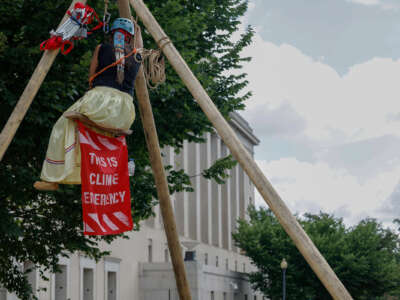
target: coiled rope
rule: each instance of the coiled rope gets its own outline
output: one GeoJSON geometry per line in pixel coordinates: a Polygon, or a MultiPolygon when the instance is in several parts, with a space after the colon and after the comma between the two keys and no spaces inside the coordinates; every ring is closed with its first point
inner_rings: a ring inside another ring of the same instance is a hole
{"type": "MultiPolygon", "coordinates": [[[[142,56],[143,68],[146,81],[147,85],[150,89],[156,89],[158,86],[166,81],[165,66],[165,60],[160,49],[139,49],[138,52],[142,56]]],[[[136,54],[134,57],[137,62],[137,55],[136,54]]]]}
{"type": "MultiPolygon", "coordinates": [[[[158,49],[146,49],[144,48],[138,49],[138,53],[140,53],[143,64],[144,75],[148,88],[152,89],[156,89],[158,86],[166,81],[165,66],[165,61],[164,57],[162,53],[163,46],[158,49]]],[[[131,20],[141,32],[141,28],[137,21],[138,19],[137,15],[135,20],[132,16],[131,20]]],[[[136,39],[133,39],[133,45],[136,49],[136,39]]],[[[137,53],[134,57],[137,62],[141,62],[137,58],[137,53]]]]}

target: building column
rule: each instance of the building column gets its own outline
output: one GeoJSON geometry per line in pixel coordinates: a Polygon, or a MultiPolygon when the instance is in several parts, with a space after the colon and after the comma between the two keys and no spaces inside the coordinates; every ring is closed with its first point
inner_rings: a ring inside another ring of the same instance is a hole
{"type": "MultiPolygon", "coordinates": [[[[213,237],[212,224],[213,219],[212,212],[212,184],[211,180],[206,180],[207,184],[207,213],[208,219],[207,217],[208,227],[208,243],[212,245],[212,235],[213,237]]],[[[212,165],[211,158],[211,141],[212,141],[210,133],[207,133],[207,142],[206,147],[207,145],[206,153],[207,159],[206,164],[207,162],[207,168],[208,168],[212,165]]]]}
{"type": "MultiPolygon", "coordinates": [[[[231,226],[231,201],[232,203],[231,190],[232,170],[227,171],[229,177],[225,180],[225,184],[222,187],[222,207],[221,211],[222,221],[222,242],[223,248],[230,250],[232,249],[232,245],[231,234],[232,233],[231,226]]],[[[230,151],[222,141],[222,148],[221,150],[223,158],[230,154],[230,151]]]]}
{"type": "MultiPolygon", "coordinates": [[[[183,215],[184,217],[183,222],[184,230],[183,234],[185,237],[189,237],[189,197],[188,192],[184,191],[183,194],[183,215]]],[[[189,171],[188,162],[188,151],[189,145],[186,139],[183,144],[183,156],[182,158],[183,162],[183,166],[182,166],[186,174],[187,172],[187,175],[189,171]]]]}
{"type": "Polygon", "coordinates": [[[250,192],[250,180],[247,174],[244,172],[243,180],[245,181],[243,182],[244,188],[244,216],[245,220],[249,221],[248,208],[251,203],[250,202],[250,198],[252,194],[250,192]]]}
{"type": "MultiPolygon", "coordinates": [[[[218,229],[218,247],[222,248],[222,185],[218,183],[217,188],[218,193],[217,195],[218,211],[217,215],[218,229]]],[[[218,159],[222,158],[222,140],[217,134],[217,157],[218,159]]]]}
{"type": "Polygon", "coordinates": [[[245,207],[246,203],[245,196],[245,174],[242,168],[240,168],[239,171],[239,191],[240,195],[239,202],[239,217],[243,219],[245,218],[245,207]]]}
{"type": "Polygon", "coordinates": [[[199,143],[188,143],[188,149],[187,153],[188,157],[188,168],[187,173],[190,177],[192,187],[194,190],[194,192],[187,193],[188,195],[188,212],[189,234],[189,238],[195,240],[200,240],[199,228],[200,216],[200,172],[200,158],[199,143]]]}
{"type": "MultiPolygon", "coordinates": [[[[212,201],[211,195],[212,190],[211,181],[199,175],[200,187],[201,191],[200,206],[201,210],[200,213],[202,221],[201,222],[201,242],[208,244],[212,244],[212,211],[211,207],[212,201]]],[[[205,169],[209,168],[211,164],[211,133],[206,133],[204,137],[205,139],[205,143],[199,144],[200,152],[200,174],[205,169]]]]}
{"type": "MultiPolygon", "coordinates": [[[[222,237],[221,226],[222,222],[221,213],[222,200],[221,193],[222,192],[221,185],[217,183],[213,180],[212,183],[212,217],[213,221],[212,225],[213,237],[212,244],[217,247],[222,247],[222,237]]],[[[221,158],[221,140],[217,134],[212,134],[212,163],[215,163],[216,160],[221,158]]]]}
{"type": "Polygon", "coordinates": [[[200,231],[202,230],[201,225],[202,225],[201,218],[201,198],[203,193],[201,191],[201,156],[200,149],[201,151],[200,144],[196,142],[195,147],[195,153],[196,161],[195,174],[197,175],[195,178],[195,197],[196,205],[195,203],[196,209],[196,240],[200,241],[201,239],[202,232],[200,231]]]}
{"type": "MultiPolygon", "coordinates": [[[[240,217],[240,200],[241,196],[240,181],[240,172],[241,168],[239,164],[237,164],[235,168],[235,188],[236,186],[235,194],[235,198],[234,205],[235,209],[234,214],[234,221],[235,219],[233,226],[235,232],[237,228],[237,221],[240,217]]],[[[237,252],[239,252],[239,250],[236,246],[234,247],[237,252]]]]}
{"type": "MultiPolygon", "coordinates": [[[[179,235],[183,236],[188,237],[188,193],[184,191],[177,193],[175,199],[176,204],[175,205],[176,219],[177,227],[179,235]]],[[[188,160],[187,157],[188,145],[187,141],[184,141],[183,146],[180,151],[178,155],[175,156],[175,170],[184,170],[186,173],[188,169],[187,164],[188,160]]]]}

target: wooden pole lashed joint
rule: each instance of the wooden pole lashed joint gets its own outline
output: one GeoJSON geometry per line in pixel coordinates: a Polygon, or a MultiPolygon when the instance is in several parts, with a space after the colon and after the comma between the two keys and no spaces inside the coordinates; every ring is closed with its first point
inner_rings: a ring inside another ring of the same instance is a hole
{"type": "MultiPolygon", "coordinates": [[[[161,154],[156,128],[143,68],[140,68],[135,81],[135,88],[136,96],[139,106],[139,110],[145,134],[146,141],[150,157],[151,166],[153,171],[157,192],[159,202],[169,249],[176,280],[177,289],[181,300],[191,300],[191,294],[186,274],[178,233],[176,228],[176,224],[169,193],[169,189],[163,164],[161,154]]],[[[118,0],[120,16],[131,19],[129,0],[118,0]]],[[[140,40],[135,43],[142,45],[142,41],[140,40]]]]}
{"type": "Polygon", "coordinates": [[[163,37],[156,42],[160,49],[163,50],[163,49],[168,43],[172,43],[170,39],[166,36],[163,37]]]}
{"type": "MultiPolygon", "coordinates": [[[[243,145],[233,130],[218,110],[206,92],[172,43],[167,43],[163,48],[163,52],[171,64],[211,122],[224,142],[256,187],[278,219],[280,223],[291,238],[297,247],[326,288],[334,299],[339,300],[350,300],[352,297],[341,282],[292,214],[243,145]]],[[[137,14],[147,29],[153,37],[155,41],[161,41],[166,35],[142,0],[129,0],[137,14]]]]}

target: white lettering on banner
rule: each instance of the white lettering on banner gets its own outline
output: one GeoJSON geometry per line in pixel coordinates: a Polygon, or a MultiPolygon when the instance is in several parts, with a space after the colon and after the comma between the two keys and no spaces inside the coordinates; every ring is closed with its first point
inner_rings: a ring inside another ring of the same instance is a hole
{"type": "Polygon", "coordinates": [[[126,191],[121,191],[123,192],[118,192],[112,193],[102,194],[90,192],[85,192],[83,193],[84,201],[85,204],[92,204],[100,206],[111,205],[124,202],[125,198],[126,191]]]}
{"type": "Polygon", "coordinates": [[[115,157],[107,157],[107,159],[109,166],[116,167],[118,166],[118,163],[115,157]]]}
{"type": "Polygon", "coordinates": [[[121,191],[123,192],[118,192],[119,195],[122,203],[124,200],[125,195],[126,191],[121,191]]]}
{"type": "Polygon", "coordinates": [[[91,185],[105,186],[118,185],[119,181],[119,174],[117,173],[111,174],[91,173],[89,175],[89,181],[91,185]]]}
{"type": "Polygon", "coordinates": [[[116,157],[106,157],[98,156],[94,153],[93,152],[89,152],[90,159],[90,163],[91,165],[95,164],[99,166],[106,167],[110,167],[114,168],[118,167],[118,161],[116,157]]]}

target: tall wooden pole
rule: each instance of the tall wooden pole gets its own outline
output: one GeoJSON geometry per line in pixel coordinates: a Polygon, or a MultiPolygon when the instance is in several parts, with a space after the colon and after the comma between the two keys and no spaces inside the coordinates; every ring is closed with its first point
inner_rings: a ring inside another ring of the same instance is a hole
{"type": "Polygon", "coordinates": [[[220,113],[202,86],[168,38],[149,10],[145,5],[142,0],[130,0],[131,3],[137,14],[143,22],[147,29],[160,46],[169,61],[209,119],[233,155],[238,161],[265,200],[297,247],[321,281],[330,293],[333,298],[339,300],[350,300],[352,297],[341,282],[292,214],[243,145],[227,122],[220,113]]]}
{"type": "MultiPolygon", "coordinates": [[[[135,83],[135,89],[136,95],[139,105],[139,110],[145,134],[146,141],[150,157],[150,160],[156,185],[159,202],[169,249],[171,255],[171,259],[175,275],[176,283],[179,295],[181,300],[191,300],[191,294],[187,278],[177,230],[169,193],[169,189],[162,161],[161,153],[150,100],[145,78],[143,68],[140,68],[135,83]]],[[[120,16],[131,19],[129,0],[118,0],[120,16]]],[[[136,41],[139,46],[143,45],[141,35],[138,35],[139,40],[136,41]]]]}
{"type": "MultiPolygon", "coordinates": [[[[23,93],[19,99],[15,108],[9,118],[0,135],[0,161],[1,161],[23,119],[46,76],[60,50],[46,50],[43,54],[23,93]]],[[[72,9],[75,4],[78,0],[73,0],[69,9],[72,9]]],[[[69,17],[66,14],[61,21],[60,25],[69,17]]],[[[86,4],[86,0],[81,1],[79,1],[86,4]]]]}

